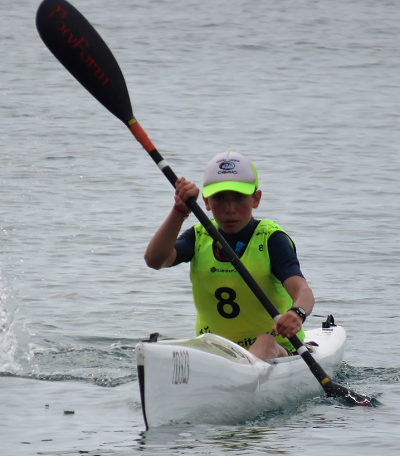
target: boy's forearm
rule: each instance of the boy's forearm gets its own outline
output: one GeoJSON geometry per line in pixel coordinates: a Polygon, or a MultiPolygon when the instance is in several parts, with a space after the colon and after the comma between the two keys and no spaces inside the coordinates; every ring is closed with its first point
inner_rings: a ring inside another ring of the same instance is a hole
{"type": "Polygon", "coordinates": [[[288,279],[284,282],[284,286],[293,300],[293,306],[303,307],[307,315],[310,315],[313,309],[315,301],[312,290],[308,285],[305,279],[300,277],[295,276],[288,279]]]}
{"type": "Polygon", "coordinates": [[[294,300],[293,305],[294,306],[303,307],[306,312],[307,316],[311,314],[314,306],[315,300],[312,292],[310,288],[301,291],[298,296],[296,300],[294,300]]]}
{"type": "Polygon", "coordinates": [[[175,260],[176,256],[175,243],[181,229],[185,217],[180,213],[173,209],[172,209],[170,213],[159,229],[158,229],[149,243],[144,256],[145,261],[148,266],[154,269],[159,269],[171,266],[175,260]]]}

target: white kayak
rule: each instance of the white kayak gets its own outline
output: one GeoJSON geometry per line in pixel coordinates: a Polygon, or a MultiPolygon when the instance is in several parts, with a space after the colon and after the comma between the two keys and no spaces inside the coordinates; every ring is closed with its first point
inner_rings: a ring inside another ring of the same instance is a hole
{"type": "MultiPolygon", "coordinates": [[[[300,355],[264,360],[259,359],[240,346],[222,337],[212,334],[205,334],[196,338],[184,340],[166,340],[155,342],[145,341],[136,345],[136,354],[143,414],[146,427],[151,428],[166,424],[185,423],[236,424],[255,417],[266,411],[281,408],[308,395],[316,394],[323,391],[319,384],[300,355]]],[[[330,376],[341,362],[345,348],[346,334],[342,326],[328,326],[330,327],[306,331],[305,343],[315,359],[330,376]]]]}

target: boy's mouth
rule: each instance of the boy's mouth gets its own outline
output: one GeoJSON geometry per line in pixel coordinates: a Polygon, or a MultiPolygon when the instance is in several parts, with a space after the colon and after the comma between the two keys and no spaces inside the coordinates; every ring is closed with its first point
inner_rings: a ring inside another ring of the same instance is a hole
{"type": "Polygon", "coordinates": [[[223,223],[228,226],[232,226],[238,223],[238,221],[237,220],[229,219],[230,220],[225,220],[223,223]]]}

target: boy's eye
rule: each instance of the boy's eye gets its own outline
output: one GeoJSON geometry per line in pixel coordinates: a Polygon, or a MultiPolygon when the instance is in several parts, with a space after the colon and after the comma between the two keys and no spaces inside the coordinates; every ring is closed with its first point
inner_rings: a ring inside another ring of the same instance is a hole
{"type": "Polygon", "coordinates": [[[242,201],[246,199],[247,195],[240,193],[236,192],[232,192],[232,194],[226,194],[223,192],[212,195],[211,198],[215,201],[221,203],[229,201],[242,201]]]}

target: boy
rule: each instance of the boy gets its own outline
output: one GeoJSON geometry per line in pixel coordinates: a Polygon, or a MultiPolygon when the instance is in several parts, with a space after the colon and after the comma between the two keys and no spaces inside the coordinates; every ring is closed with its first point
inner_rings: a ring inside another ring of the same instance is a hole
{"type": "Polygon", "coordinates": [[[302,324],[312,311],[314,304],[313,294],[301,272],[294,245],[288,235],[274,222],[267,220],[254,220],[251,211],[259,206],[262,194],[258,187],[257,171],[252,163],[245,157],[234,152],[225,152],[214,157],[206,167],[203,185],[203,197],[206,209],[212,212],[216,226],[281,314],[279,320],[275,323],[230,263],[214,244],[211,238],[200,224],[187,230],[178,238],[183,221],[190,213],[185,201],[191,197],[197,199],[200,191],[195,184],[187,181],[182,177],[177,180],[174,206],[167,218],[155,234],[146,249],[145,260],[148,266],[155,269],[174,266],[182,262],[191,262],[191,278],[194,301],[197,312],[196,335],[211,331],[239,344],[261,359],[289,356],[294,350],[287,338],[296,334],[303,342],[304,336],[302,324]]]}

